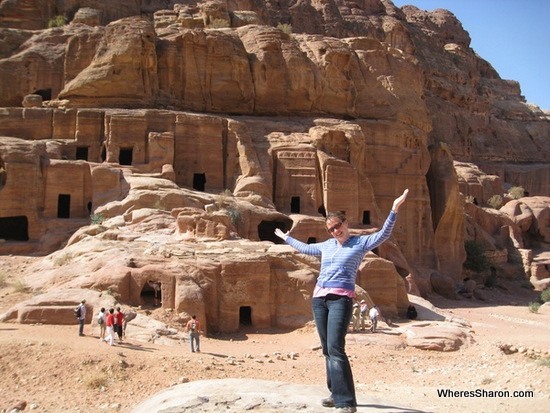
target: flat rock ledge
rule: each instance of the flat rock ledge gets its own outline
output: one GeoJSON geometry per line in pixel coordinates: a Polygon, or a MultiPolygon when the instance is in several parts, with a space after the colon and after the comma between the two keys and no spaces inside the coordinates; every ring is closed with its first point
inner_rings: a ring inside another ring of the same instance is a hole
{"type": "MultiPolygon", "coordinates": [[[[190,382],[172,387],[158,393],[134,408],[131,413],[173,413],[196,412],[244,412],[248,411],[272,413],[292,413],[299,412],[308,413],[331,412],[335,409],[321,407],[321,400],[329,395],[325,387],[317,385],[304,385],[262,380],[240,379],[216,379],[190,382]]],[[[375,412],[379,413],[382,409],[385,413],[396,412],[410,412],[423,413],[418,410],[393,405],[372,397],[358,394],[358,412],[375,412]]]]}

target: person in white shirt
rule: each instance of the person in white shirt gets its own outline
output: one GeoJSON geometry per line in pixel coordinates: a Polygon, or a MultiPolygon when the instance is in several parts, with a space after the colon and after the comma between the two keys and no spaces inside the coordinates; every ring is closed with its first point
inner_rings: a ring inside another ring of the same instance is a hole
{"type": "Polygon", "coordinates": [[[377,306],[373,306],[369,311],[369,317],[371,322],[371,326],[370,329],[373,334],[376,330],[378,318],[380,314],[377,306]]]}
{"type": "Polygon", "coordinates": [[[105,311],[106,311],[104,307],[102,307],[98,313],[96,317],[97,322],[100,328],[100,339],[104,339],[105,338],[106,328],[106,315],[105,311]]]}

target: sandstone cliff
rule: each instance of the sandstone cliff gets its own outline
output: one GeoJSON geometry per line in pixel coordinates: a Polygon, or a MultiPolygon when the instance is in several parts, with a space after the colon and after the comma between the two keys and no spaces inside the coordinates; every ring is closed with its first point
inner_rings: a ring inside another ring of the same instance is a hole
{"type": "MultiPolygon", "coordinates": [[[[297,326],[309,318],[307,304],[318,263],[276,246],[273,231],[277,226],[308,242],[324,240],[323,211],[345,210],[356,232],[368,232],[381,225],[395,197],[406,187],[411,190],[391,240],[365,259],[357,282],[387,314],[401,313],[407,306],[406,291],[426,296],[434,291],[452,297],[464,276],[465,240],[483,242],[498,276],[529,278],[538,289],[548,285],[547,257],[550,133],[549,115],[523,99],[517,82],[501,79],[494,69],[469,47],[470,37],[451,13],[441,10],[430,13],[409,6],[399,9],[387,0],[267,1],[118,1],[60,1],[0,2],[0,179],[0,245],[1,253],[55,253],[72,259],[47,261],[35,269],[45,275],[32,278],[32,284],[82,286],[98,291],[116,291],[122,303],[144,305],[150,294],[148,280],[162,282],[163,306],[187,313],[198,307],[212,330],[233,331],[249,315],[254,326],[297,326]],[[486,211],[488,200],[514,186],[526,189],[516,208],[486,211]],[[88,268],[83,263],[106,250],[120,251],[88,268]],[[60,14],[70,23],[47,29],[48,22],[60,14]],[[537,196],[536,210],[529,198],[537,196]],[[91,215],[97,225],[87,226],[91,215]]],[[[24,321],[27,311],[12,316],[24,321]]]]}

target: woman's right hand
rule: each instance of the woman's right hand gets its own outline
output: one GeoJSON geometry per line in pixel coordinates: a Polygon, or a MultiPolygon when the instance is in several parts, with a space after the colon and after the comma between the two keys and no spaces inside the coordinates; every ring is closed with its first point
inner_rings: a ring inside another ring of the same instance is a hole
{"type": "Polygon", "coordinates": [[[288,232],[284,233],[281,229],[277,228],[276,228],[274,232],[275,235],[280,238],[286,241],[286,240],[288,236],[288,232]]]}

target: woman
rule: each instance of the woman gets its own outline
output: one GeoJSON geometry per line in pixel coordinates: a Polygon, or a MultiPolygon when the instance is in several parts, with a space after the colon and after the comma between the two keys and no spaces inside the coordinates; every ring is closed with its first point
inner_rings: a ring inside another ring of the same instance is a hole
{"type": "Polygon", "coordinates": [[[351,367],[345,351],[345,338],[351,318],[355,293],[355,280],[359,266],[366,253],[377,247],[390,237],[396,221],[398,209],[407,197],[408,188],[403,194],[394,200],[392,209],[381,230],[375,233],[363,236],[351,236],[345,215],[341,212],[329,213],[326,218],[325,224],[328,232],[334,237],[321,243],[308,244],[298,241],[277,228],[274,233],[299,252],[309,255],[321,256],[321,266],[312,301],[313,314],[326,363],[327,386],[331,393],[330,397],[322,400],[322,405],[326,407],[338,407],[337,413],[355,413],[357,404],[351,367]]]}

